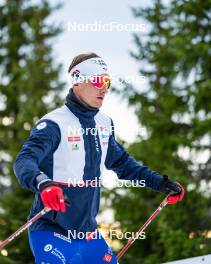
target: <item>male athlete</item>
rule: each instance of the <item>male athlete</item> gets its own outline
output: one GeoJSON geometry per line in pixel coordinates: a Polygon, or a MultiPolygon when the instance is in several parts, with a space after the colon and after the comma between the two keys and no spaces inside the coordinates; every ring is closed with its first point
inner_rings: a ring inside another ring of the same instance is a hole
{"type": "Polygon", "coordinates": [[[27,188],[35,193],[35,198],[31,209],[30,218],[46,207],[52,210],[34,223],[29,229],[29,242],[36,264],[113,264],[117,263],[116,257],[97,229],[96,216],[99,210],[100,186],[98,182],[104,166],[117,174],[119,179],[134,181],[145,181],[145,186],[172,196],[168,197],[168,202],[172,204],[182,200],[184,195],[184,189],[179,183],[173,182],[166,177],[159,174],[140,164],[125,151],[121,145],[115,141],[112,119],[99,110],[108,91],[110,84],[110,77],[106,62],[95,53],[87,53],[76,56],[69,67],[69,72],[72,79],[72,86],[66,98],[66,103],[61,107],[43,116],[34,126],[28,139],[23,146],[14,163],[14,171],[22,187],[27,188]]]}

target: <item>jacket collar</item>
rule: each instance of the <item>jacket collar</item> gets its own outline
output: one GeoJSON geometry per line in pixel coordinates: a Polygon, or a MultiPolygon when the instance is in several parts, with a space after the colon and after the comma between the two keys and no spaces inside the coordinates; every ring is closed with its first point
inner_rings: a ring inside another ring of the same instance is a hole
{"type": "Polygon", "coordinates": [[[92,118],[98,113],[99,109],[94,107],[89,106],[88,104],[83,101],[77,96],[75,94],[72,89],[71,88],[66,98],[66,102],[65,104],[69,109],[75,115],[79,118],[92,118]]]}

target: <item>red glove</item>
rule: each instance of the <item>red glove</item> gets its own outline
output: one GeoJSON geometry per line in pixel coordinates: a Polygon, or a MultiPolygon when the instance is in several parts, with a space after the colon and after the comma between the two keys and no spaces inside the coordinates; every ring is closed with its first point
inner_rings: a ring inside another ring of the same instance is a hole
{"type": "Polygon", "coordinates": [[[65,212],[66,210],[65,201],[63,191],[59,186],[52,185],[52,186],[45,187],[45,188],[41,190],[41,198],[44,205],[44,206],[56,211],[58,211],[65,212]]]}
{"type": "Polygon", "coordinates": [[[164,175],[163,177],[163,181],[161,183],[159,187],[159,191],[166,194],[167,195],[172,194],[167,199],[168,204],[174,204],[183,200],[184,196],[184,189],[182,185],[177,182],[172,182],[174,181],[169,180],[167,175],[164,175]]]}
{"type": "Polygon", "coordinates": [[[167,200],[168,204],[174,204],[183,200],[184,196],[184,189],[182,185],[177,182],[176,183],[180,188],[181,189],[180,193],[176,194],[174,194],[168,197],[167,200]]]}

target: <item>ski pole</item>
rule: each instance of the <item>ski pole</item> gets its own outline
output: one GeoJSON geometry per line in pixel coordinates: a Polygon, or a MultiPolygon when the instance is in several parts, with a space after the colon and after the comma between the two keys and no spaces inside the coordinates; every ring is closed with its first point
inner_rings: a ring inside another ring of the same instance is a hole
{"type": "Polygon", "coordinates": [[[158,214],[168,203],[167,198],[171,195],[173,194],[169,194],[162,202],[159,206],[149,218],[145,223],[136,233],[134,237],[130,238],[130,240],[128,242],[121,250],[118,254],[117,256],[117,260],[119,260],[125,253],[135,241],[141,232],[143,232],[146,228],[155,218],[158,214]]]}
{"type": "Polygon", "coordinates": [[[44,215],[48,212],[52,210],[51,209],[46,207],[38,213],[32,218],[28,221],[15,232],[2,242],[0,244],[0,251],[3,248],[10,242],[18,236],[25,230],[30,226],[38,219],[44,215]]]}

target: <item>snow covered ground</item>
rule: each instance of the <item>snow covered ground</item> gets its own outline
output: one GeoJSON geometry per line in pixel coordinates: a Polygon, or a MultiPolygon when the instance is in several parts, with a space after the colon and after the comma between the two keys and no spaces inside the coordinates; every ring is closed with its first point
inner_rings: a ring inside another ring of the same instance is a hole
{"type": "Polygon", "coordinates": [[[165,264],[201,264],[199,263],[204,264],[211,264],[211,254],[207,255],[198,257],[190,258],[177,261],[170,262],[166,263],[162,263],[165,264]]]}

